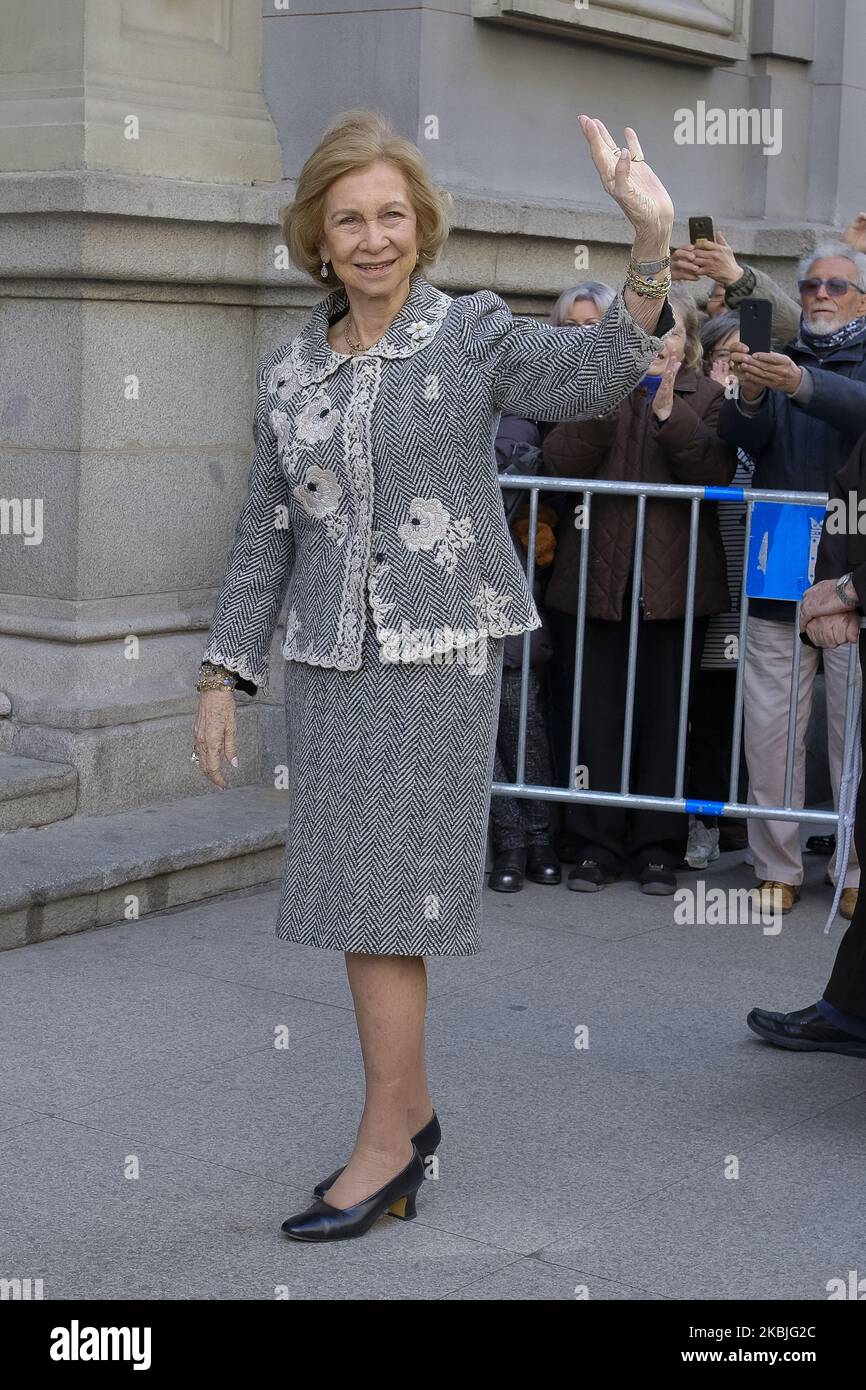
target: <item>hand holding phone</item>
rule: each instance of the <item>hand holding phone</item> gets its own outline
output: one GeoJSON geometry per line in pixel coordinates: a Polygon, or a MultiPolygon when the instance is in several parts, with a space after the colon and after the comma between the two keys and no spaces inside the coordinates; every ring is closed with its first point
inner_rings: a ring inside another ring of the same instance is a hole
{"type": "Polygon", "coordinates": [[[731,348],[731,366],[739,381],[744,399],[749,400],[757,399],[765,389],[782,391],[790,396],[797,390],[803,380],[803,368],[786,355],[772,351],[771,343],[772,327],[772,310],[770,300],[749,296],[740,302],[740,341],[731,348]]]}

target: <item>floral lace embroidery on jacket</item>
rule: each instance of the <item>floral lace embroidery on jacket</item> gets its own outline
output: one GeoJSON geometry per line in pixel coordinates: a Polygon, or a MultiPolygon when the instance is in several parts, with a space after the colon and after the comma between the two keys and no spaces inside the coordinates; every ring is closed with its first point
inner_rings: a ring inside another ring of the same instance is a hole
{"type": "Polygon", "coordinates": [[[320,390],[309,400],[295,416],[295,429],[297,437],[301,442],[308,444],[317,444],[330,440],[341,417],[341,412],[333,403],[327,392],[320,390]]]}
{"type": "Polygon", "coordinates": [[[410,520],[398,526],[398,533],[409,550],[434,550],[434,561],[449,573],[453,573],[458,559],[457,551],[466,548],[475,542],[470,516],[454,520],[438,498],[425,499],[415,497],[410,504],[410,520]]]}
{"type": "Polygon", "coordinates": [[[275,394],[283,401],[287,401],[301,388],[301,382],[291,363],[290,359],[286,357],[272,367],[269,374],[267,384],[267,390],[269,394],[275,394]]]}
{"type": "Polygon", "coordinates": [[[292,488],[293,494],[310,515],[321,520],[328,535],[338,543],[343,543],[349,526],[345,518],[334,515],[344,494],[335,471],[313,464],[307,471],[303,480],[292,488]]]}
{"type": "MultiPolygon", "coordinates": [[[[394,608],[394,604],[385,600],[379,588],[391,569],[380,548],[384,540],[382,531],[373,531],[375,556],[368,573],[368,593],[377,639],[380,643],[382,659],[391,662],[409,662],[424,659],[456,649],[478,645],[485,636],[500,637],[522,633],[525,629],[523,624],[510,622],[505,610],[512,601],[512,596],[500,593],[483,581],[472,603],[478,618],[477,627],[453,628],[445,625],[432,628],[412,627],[404,621],[399,628],[388,627],[384,621],[394,608]]],[[[530,627],[539,627],[542,619],[537,615],[530,627]]]]}

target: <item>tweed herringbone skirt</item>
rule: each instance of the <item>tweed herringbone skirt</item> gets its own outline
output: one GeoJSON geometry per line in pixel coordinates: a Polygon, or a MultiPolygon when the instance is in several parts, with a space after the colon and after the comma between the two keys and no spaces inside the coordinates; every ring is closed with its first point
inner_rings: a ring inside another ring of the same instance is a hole
{"type": "Polygon", "coordinates": [[[490,797],[498,718],[504,639],[487,639],[485,661],[384,663],[368,616],[360,669],[348,672],[292,660],[285,663],[289,814],[284,881],[276,934],[282,940],[359,953],[464,956],[478,952],[490,797]]]}

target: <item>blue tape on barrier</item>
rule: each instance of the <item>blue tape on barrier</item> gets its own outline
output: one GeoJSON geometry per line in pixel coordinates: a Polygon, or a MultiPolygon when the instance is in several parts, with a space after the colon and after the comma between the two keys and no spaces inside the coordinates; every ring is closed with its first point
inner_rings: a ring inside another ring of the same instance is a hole
{"type": "Polygon", "coordinates": [[[708,486],[704,488],[704,496],[705,500],[719,500],[744,501],[744,489],[739,487],[708,486]]]}
{"type": "Polygon", "coordinates": [[[725,808],[725,803],[712,801],[685,800],[685,802],[685,811],[690,814],[699,815],[708,815],[721,816],[725,808]]]}

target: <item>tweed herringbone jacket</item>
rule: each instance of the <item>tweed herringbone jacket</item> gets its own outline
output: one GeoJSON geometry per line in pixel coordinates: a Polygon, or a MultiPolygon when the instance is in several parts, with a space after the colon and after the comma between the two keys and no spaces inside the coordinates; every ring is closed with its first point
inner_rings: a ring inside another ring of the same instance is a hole
{"type": "MultiPolygon", "coordinates": [[[[225,665],[254,686],[267,686],[270,647],[284,598],[288,604],[283,657],[346,670],[359,669],[368,600],[383,661],[409,661],[540,626],[540,619],[505,521],[494,449],[497,425],[503,411],[557,421],[610,409],[634,388],[663,341],[638,327],[618,294],[599,325],[561,328],[514,318],[505,302],[490,290],[453,298],[414,272],[408,298],[380,340],[361,355],[335,352],[325,338],[330,324],[347,312],[348,300],[343,286],[319,302],[297,337],[265,357],[259,366],[254,453],[246,502],[240,516],[206,647],[205,658],[225,665]]],[[[658,327],[663,336],[674,322],[666,303],[658,327]]]]}

